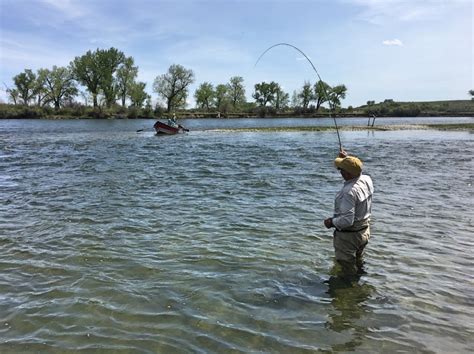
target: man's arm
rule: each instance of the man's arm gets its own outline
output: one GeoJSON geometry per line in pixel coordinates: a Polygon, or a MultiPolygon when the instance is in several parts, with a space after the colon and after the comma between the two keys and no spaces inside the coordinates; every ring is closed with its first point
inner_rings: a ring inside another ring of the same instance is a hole
{"type": "Polygon", "coordinates": [[[339,206],[338,215],[337,217],[331,219],[332,225],[338,229],[338,230],[342,230],[349,227],[353,225],[355,216],[355,207],[356,201],[355,197],[350,194],[345,194],[342,198],[341,202],[339,206]]]}

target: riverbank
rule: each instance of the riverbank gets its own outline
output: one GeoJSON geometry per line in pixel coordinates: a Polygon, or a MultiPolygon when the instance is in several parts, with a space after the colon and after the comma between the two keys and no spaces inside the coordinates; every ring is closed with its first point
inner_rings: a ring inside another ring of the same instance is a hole
{"type": "MultiPolygon", "coordinates": [[[[376,103],[355,107],[339,108],[334,113],[323,107],[318,110],[311,106],[305,109],[298,107],[288,108],[278,111],[270,107],[258,107],[251,105],[245,109],[233,111],[217,111],[216,109],[205,111],[198,109],[186,109],[173,111],[179,118],[186,119],[214,118],[218,119],[241,118],[267,119],[276,118],[326,118],[331,115],[340,118],[354,118],[375,117],[379,118],[390,117],[474,117],[474,100],[435,101],[429,102],[395,102],[391,100],[385,100],[384,102],[376,103]]],[[[84,106],[80,104],[76,104],[56,110],[50,107],[29,106],[6,104],[0,104],[0,119],[55,119],[59,120],[66,119],[165,119],[172,115],[159,106],[153,108],[130,108],[115,106],[109,108],[84,106]]]]}
{"type": "MultiPolygon", "coordinates": [[[[460,123],[448,124],[442,123],[440,124],[414,124],[392,125],[368,126],[340,126],[337,128],[341,131],[388,131],[411,130],[431,130],[462,131],[474,131],[474,123],[460,123]]],[[[227,131],[250,132],[289,132],[312,131],[334,131],[337,129],[333,126],[300,126],[296,127],[253,127],[249,128],[245,127],[244,128],[216,129],[216,131],[227,131]]]]}

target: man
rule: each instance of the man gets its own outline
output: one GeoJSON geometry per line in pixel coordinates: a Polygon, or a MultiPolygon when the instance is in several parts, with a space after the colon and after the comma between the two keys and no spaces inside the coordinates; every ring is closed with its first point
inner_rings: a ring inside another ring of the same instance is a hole
{"type": "Polygon", "coordinates": [[[169,116],[167,123],[170,126],[178,128],[179,126],[176,120],[176,115],[174,112],[173,115],[171,118],[169,116]]]}
{"type": "Polygon", "coordinates": [[[336,261],[341,265],[345,274],[359,274],[363,273],[363,258],[364,250],[370,237],[370,227],[369,223],[371,214],[372,195],[374,190],[372,180],[368,175],[362,175],[362,170],[363,164],[359,158],[352,156],[348,156],[346,152],[341,151],[334,162],[336,167],[345,181],[343,187],[336,196],[335,202],[334,216],[323,221],[327,229],[335,227],[333,243],[335,250],[336,261]]]}

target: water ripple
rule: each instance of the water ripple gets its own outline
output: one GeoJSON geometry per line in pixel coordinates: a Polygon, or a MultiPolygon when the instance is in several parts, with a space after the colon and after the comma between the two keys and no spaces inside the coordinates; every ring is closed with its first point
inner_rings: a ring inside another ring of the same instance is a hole
{"type": "Polygon", "coordinates": [[[469,352],[472,347],[473,288],[472,231],[472,167],[473,139],[468,133],[406,132],[343,132],[343,141],[366,162],[367,171],[375,181],[373,236],[368,248],[367,275],[350,287],[331,282],[333,255],[331,234],[322,225],[322,220],[332,213],[333,198],[342,183],[331,162],[336,146],[333,133],[252,133],[199,130],[186,135],[158,138],[149,133],[136,134],[135,122],[119,123],[109,132],[107,122],[99,121],[95,130],[79,122],[78,130],[60,128],[47,122],[22,132],[14,123],[11,132],[1,132],[0,172],[0,317],[0,352],[197,352],[378,352],[380,348],[387,352],[469,352]]]}

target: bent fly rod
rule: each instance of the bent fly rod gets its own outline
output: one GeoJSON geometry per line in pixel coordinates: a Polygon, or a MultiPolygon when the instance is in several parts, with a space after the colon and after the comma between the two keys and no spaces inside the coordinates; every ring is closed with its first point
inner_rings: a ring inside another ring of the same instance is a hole
{"type": "MultiPolygon", "coordinates": [[[[278,43],[267,48],[260,56],[255,63],[254,68],[258,64],[261,58],[269,51],[273,48],[279,46],[287,46],[292,48],[296,50],[303,55],[310,64],[317,76],[321,84],[325,98],[328,103],[330,107],[330,110],[334,111],[334,107],[332,104],[323,81],[317,70],[314,65],[305,53],[294,45],[282,42],[284,43],[278,43]]],[[[335,114],[331,115],[333,119],[337,134],[339,145],[340,151],[342,151],[342,145],[338,128],[337,122],[335,116],[335,114]]]]}

